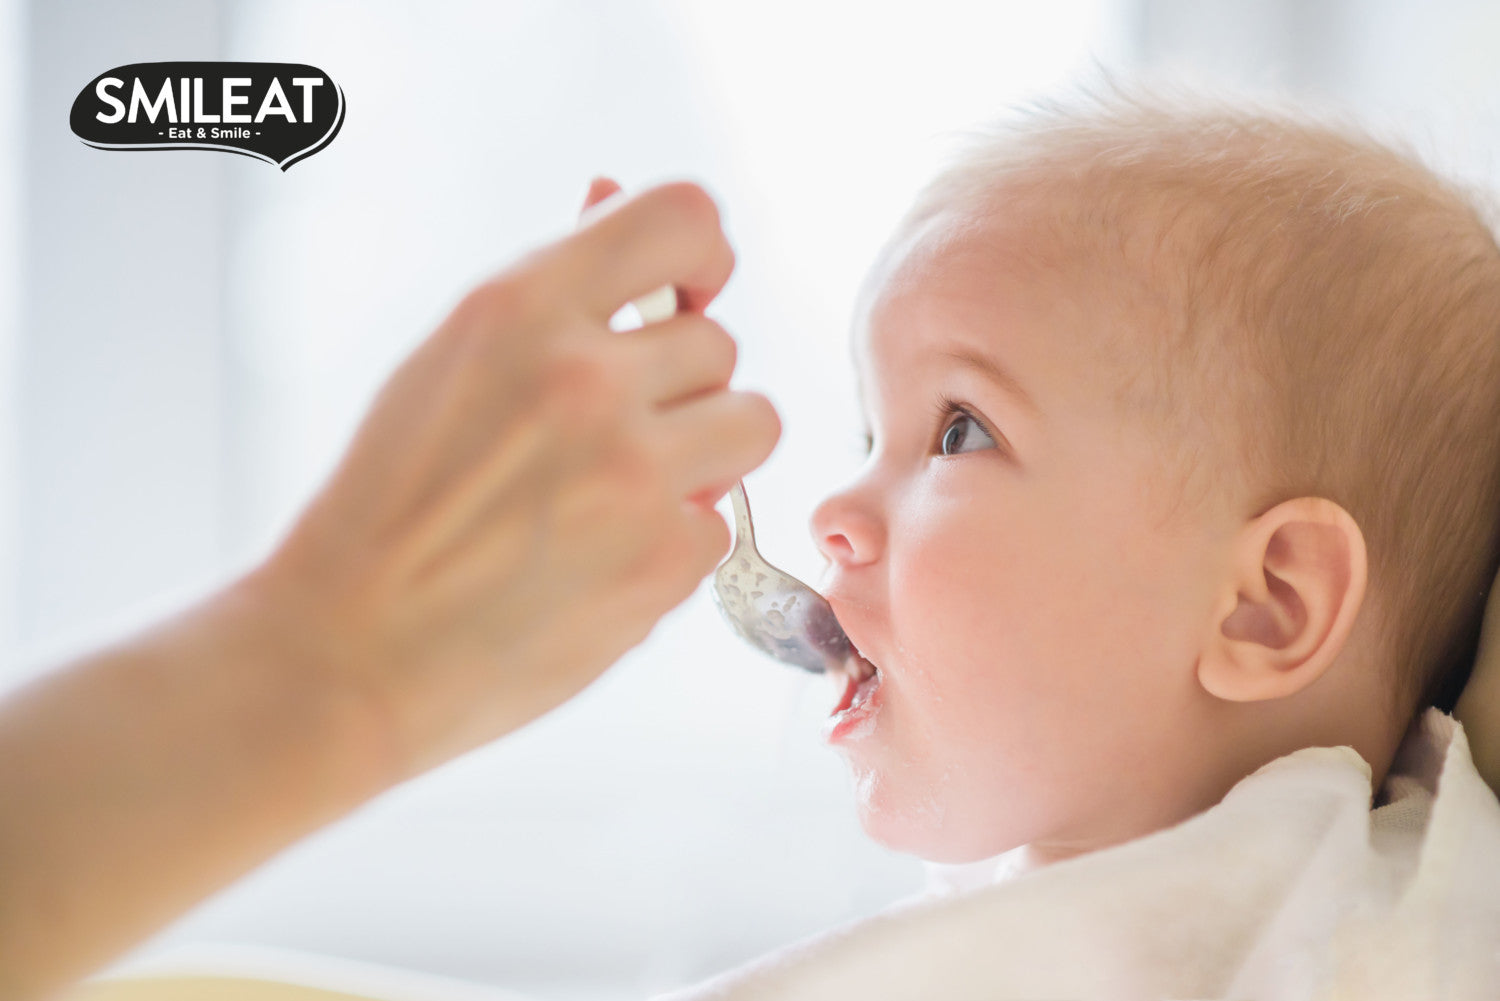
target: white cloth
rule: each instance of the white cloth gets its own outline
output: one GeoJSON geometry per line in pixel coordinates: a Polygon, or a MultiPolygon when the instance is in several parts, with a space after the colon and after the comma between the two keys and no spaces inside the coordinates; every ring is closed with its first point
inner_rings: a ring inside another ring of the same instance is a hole
{"type": "Polygon", "coordinates": [[[1500,999],[1500,803],[1476,770],[1460,723],[1431,707],[1409,729],[1372,810],[1369,766],[1351,747],[1307,748],[1273,761],[1242,780],[1214,807],[1182,823],[1136,840],[1011,877],[1001,868],[998,884],[919,897],[774,953],[669,997],[673,1001],[881,1001],[885,999],[1144,999],[1233,998],[1263,1001],[1500,999]]]}

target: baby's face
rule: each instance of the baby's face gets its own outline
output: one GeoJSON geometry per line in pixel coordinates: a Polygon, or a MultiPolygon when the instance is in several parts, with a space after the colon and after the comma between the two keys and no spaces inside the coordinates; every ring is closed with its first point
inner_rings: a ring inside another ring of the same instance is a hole
{"type": "Polygon", "coordinates": [[[1178,819],[1193,781],[1194,735],[1183,710],[1204,697],[1193,669],[1208,621],[1211,531],[1169,520],[1150,440],[1114,415],[1107,387],[1115,377],[1090,348],[1106,325],[1145,324],[1112,305],[1107,282],[1080,269],[1036,266],[1041,231],[1022,220],[995,219],[978,229],[955,212],[909,233],[875,268],[854,320],[856,366],[873,449],[854,482],[819,505],[811,526],[830,567],[820,582],[858,650],[881,670],[879,687],[830,737],[853,768],[862,823],[873,838],[894,849],[945,862],[976,861],[1027,844],[1036,863],[1123,841],[1178,819]]]}

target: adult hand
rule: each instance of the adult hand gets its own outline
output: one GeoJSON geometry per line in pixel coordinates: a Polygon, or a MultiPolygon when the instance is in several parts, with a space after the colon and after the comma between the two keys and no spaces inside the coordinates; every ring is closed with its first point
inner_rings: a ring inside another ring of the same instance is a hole
{"type": "Polygon", "coordinates": [[[89,971],[276,852],[403,778],[522,725],[582,689],[690,592],[728,547],[728,528],[711,506],[733,481],[765,459],[779,437],[779,421],[765,397],[726,389],[736,355],[728,334],[701,314],[729,277],[734,262],[710,197],[692,184],[670,184],[595,210],[579,232],[536,251],[470,293],[385,384],[335,472],[270,557],[243,577],[168,620],[49,673],[0,702],[0,998],[38,997],[89,971]],[[624,303],[669,283],[678,289],[682,314],[628,333],[611,332],[607,321],[624,303]]]}
{"type": "MultiPolygon", "coordinates": [[[[736,358],[735,341],[702,312],[723,288],[735,263],[713,200],[696,185],[675,182],[590,210],[578,232],[536,251],[470,293],[385,385],[335,473],[272,557],[246,583],[301,642],[308,664],[323,665],[367,695],[390,726],[400,774],[410,774],[510,731],[571,697],[650,632],[659,617],[685,599],[728,550],[729,528],[712,506],[734,481],[766,459],[780,435],[780,420],[764,395],[727,389],[736,358]],[[681,313],[629,333],[610,330],[609,319],[622,305],[664,284],[678,288],[681,313]]],[[[595,182],[585,208],[611,193],[612,184],[595,182]]]]}

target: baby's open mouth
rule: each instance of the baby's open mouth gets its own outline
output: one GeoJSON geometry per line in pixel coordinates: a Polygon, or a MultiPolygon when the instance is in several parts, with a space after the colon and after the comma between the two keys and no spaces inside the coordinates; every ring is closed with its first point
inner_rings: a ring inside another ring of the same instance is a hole
{"type": "Polygon", "coordinates": [[[843,671],[834,673],[835,683],[842,683],[842,693],[839,701],[831,712],[835,718],[847,713],[853,714],[864,704],[880,685],[881,677],[879,669],[868,661],[851,643],[851,651],[843,666],[843,671]]]}

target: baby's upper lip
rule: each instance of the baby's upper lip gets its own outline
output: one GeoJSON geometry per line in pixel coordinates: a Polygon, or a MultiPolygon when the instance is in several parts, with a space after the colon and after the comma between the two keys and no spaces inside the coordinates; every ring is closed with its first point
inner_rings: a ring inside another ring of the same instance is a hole
{"type": "Polygon", "coordinates": [[[857,617],[848,613],[850,606],[835,594],[825,595],[850,641],[851,651],[850,655],[841,666],[844,671],[854,676],[857,682],[880,670],[879,666],[865,654],[866,647],[862,644],[856,634],[863,631],[861,627],[856,626],[854,630],[850,629],[852,619],[857,617]]]}

